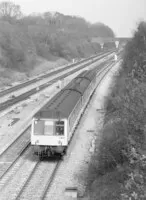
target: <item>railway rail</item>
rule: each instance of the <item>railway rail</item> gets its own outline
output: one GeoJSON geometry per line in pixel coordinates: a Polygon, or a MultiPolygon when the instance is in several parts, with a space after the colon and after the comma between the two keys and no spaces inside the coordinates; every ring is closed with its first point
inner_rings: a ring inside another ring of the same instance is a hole
{"type": "MultiPolygon", "coordinates": [[[[39,86],[39,90],[37,89],[36,88],[29,90],[29,91],[22,94],[14,98],[8,100],[0,104],[0,112],[1,112],[10,107],[24,100],[28,99],[31,95],[35,94],[39,91],[39,92],[44,89],[61,79],[63,79],[68,76],[86,67],[90,64],[92,64],[105,57],[106,55],[107,57],[107,54],[102,56],[101,57],[96,59],[97,60],[92,61],[89,63],[85,64],[81,66],[77,69],[74,69],[71,71],[59,76],[58,77],[53,79],[54,80],[48,81],[49,82],[42,84],[43,85],[39,86]]],[[[104,61],[103,63],[110,61],[108,60],[109,61],[104,61]]],[[[109,52],[108,54],[110,54],[109,52]]]]}
{"type": "MultiPolygon", "coordinates": [[[[1,97],[10,93],[17,90],[27,86],[31,84],[35,83],[45,78],[47,78],[55,74],[56,74],[56,70],[53,71],[48,73],[44,75],[38,77],[31,80],[29,80],[23,83],[21,83],[15,86],[13,86],[0,92],[0,97],[1,97]]],[[[58,74],[59,73],[65,69],[67,68],[67,69],[77,65],[78,64],[84,63],[86,61],[90,59],[88,58],[89,59],[84,59],[84,60],[77,62],[79,63],[70,64],[70,65],[63,68],[57,70],[58,74]]],[[[100,54],[99,55],[100,57],[100,54]]]]}
{"type": "Polygon", "coordinates": [[[11,162],[7,163],[8,162],[3,163],[7,166],[4,168],[3,169],[1,165],[1,169],[0,186],[0,192],[6,187],[9,182],[15,175],[18,171],[24,164],[26,160],[29,156],[31,152],[31,146],[28,144],[25,148],[21,150],[21,152],[18,157],[14,157],[16,158],[12,161],[12,164],[11,162]],[[9,164],[8,166],[6,165],[9,164]]]}
{"type": "Polygon", "coordinates": [[[0,97],[4,96],[12,92],[20,89],[29,85],[37,82],[43,79],[48,78],[56,74],[56,72],[59,73],[66,70],[67,69],[69,69],[76,66],[80,64],[82,64],[90,60],[91,59],[96,58],[96,57],[101,55],[101,57],[103,53],[98,53],[100,54],[92,56],[89,58],[87,58],[76,63],[71,64],[62,68],[60,68],[57,70],[55,70],[44,75],[42,75],[31,80],[26,81],[28,82],[21,83],[15,86],[13,86],[0,92],[0,97]]]}
{"type": "MultiPolygon", "coordinates": [[[[27,177],[23,183],[21,187],[19,187],[19,191],[17,191],[15,195],[15,199],[22,199],[26,197],[26,199],[32,199],[33,197],[37,199],[42,199],[44,200],[46,198],[48,191],[51,186],[53,180],[56,175],[58,169],[60,165],[60,161],[53,162],[49,162],[49,164],[46,164],[46,165],[38,161],[36,161],[32,169],[27,177]],[[34,184],[36,184],[35,179],[36,175],[37,176],[37,180],[39,180],[39,183],[41,183],[41,179],[42,180],[44,181],[44,177],[45,177],[45,184],[37,184],[40,187],[38,191],[34,184]],[[48,173],[48,168],[50,163],[52,164],[51,173],[51,174],[48,173]],[[42,169],[45,169],[45,173],[46,172],[49,174],[44,173],[44,172],[42,169]],[[42,172],[40,176],[39,174],[38,171],[42,172]],[[33,189],[32,187],[29,186],[33,185],[33,189]],[[43,177],[41,178],[39,178],[39,176],[43,177]]],[[[21,149],[21,152],[19,148],[18,158],[14,159],[14,163],[11,159],[12,162],[10,166],[9,167],[9,171],[8,168],[2,176],[1,174],[0,180],[5,177],[10,170],[12,166],[14,166],[20,155],[24,153],[29,145],[29,142],[28,145],[25,145],[25,148],[21,149]]],[[[97,85],[97,87],[108,72],[113,66],[113,64],[109,64],[111,65],[107,67],[99,73],[98,76],[102,74],[100,73],[104,73],[100,79],[97,85]]],[[[1,162],[1,156],[4,156],[3,161],[4,163],[5,159],[4,158],[10,157],[12,160],[11,155],[7,154],[6,156],[6,152],[10,152],[13,150],[9,149],[11,148],[16,145],[17,145],[17,143],[13,143],[10,148],[6,151],[0,156],[0,164],[1,162]]],[[[24,139],[25,138],[21,139],[23,141],[24,139]]],[[[83,113],[85,111],[84,109],[83,113]]],[[[20,136],[19,140],[21,138],[20,136]]],[[[1,189],[0,192],[1,194],[1,189]]]]}
{"type": "Polygon", "coordinates": [[[21,189],[16,198],[16,200],[25,199],[31,198],[32,197],[35,199],[39,199],[44,200],[48,190],[50,188],[56,173],[57,173],[57,169],[58,170],[61,163],[61,161],[53,161],[49,162],[49,164],[45,162],[37,162],[35,168],[30,175],[21,189]],[[49,172],[48,170],[49,168],[49,172]],[[42,172],[43,170],[43,174],[42,172]],[[35,188],[34,186],[35,184],[35,188]]]}
{"type": "Polygon", "coordinates": [[[4,151],[3,152],[0,156],[0,179],[2,179],[5,175],[12,167],[17,161],[18,159],[25,151],[29,146],[30,144],[29,138],[30,138],[29,132],[30,130],[30,125],[17,139],[13,141],[9,147],[4,151]]]}

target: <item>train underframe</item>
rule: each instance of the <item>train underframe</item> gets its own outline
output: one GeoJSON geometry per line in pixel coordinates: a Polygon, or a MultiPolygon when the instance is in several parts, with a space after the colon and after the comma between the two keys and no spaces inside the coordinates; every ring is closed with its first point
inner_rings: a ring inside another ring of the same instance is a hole
{"type": "Polygon", "coordinates": [[[60,156],[64,156],[66,154],[67,146],[33,146],[33,150],[35,155],[39,156],[41,158],[45,157],[49,157],[58,156],[56,155],[60,156]]]}

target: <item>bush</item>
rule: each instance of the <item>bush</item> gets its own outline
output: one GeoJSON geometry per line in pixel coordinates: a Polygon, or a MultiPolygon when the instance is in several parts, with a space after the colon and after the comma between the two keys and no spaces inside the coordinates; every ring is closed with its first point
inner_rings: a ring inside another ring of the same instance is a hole
{"type": "Polygon", "coordinates": [[[99,149],[98,155],[94,155],[98,157],[99,161],[97,168],[97,172],[102,175],[108,173],[106,172],[114,170],[117,166],[121,164],[122,165],[127,159],[126,154],[125,156],[124,151],[127,151],[128,143],[127,135],[125,127],[123,126],[121,121],[116,122],[116,120],[114,121],[111,120],[108,124],[106,124],[103,130],[102,134],[102,138],[99,149]]]}
{"type": "Polygon", "coordinates": [[[107,100],[107,113],[105,119],[105,126],[102,133],[102,138],[98,152],[94,154],[89,172],[90,185],[92,181],[95,186],[94,188],[90,187],[91,194],[90,192],[91,199],[103,199],[107,200],[112,199],[119,199],[124,200],[135,199],[142,200],[146,199],[145,189],[146,181],[145,177],[146,169],[146,154],[143,148],[146,143],[146,135],[145,131],[146,123],[146,55],[146,22],[141,22],[131,41],[127,42],[123,56],[122,70],[120,72],[117,78],[115,88],[114,86],[111,96],[107,100]],[[121,184],[119,186],[119,179],[122,175],[123,179],[120,179],[121,184]],[[117,187],[114,193],[113,187],[117,187]],[[119,191],[119,195],[117,195],[117,191],[119,191]]]}
{"type": "Polygon", "coordinates": [[[119,194],[122,192],[123,188],[121,184],[126,177],[126,171],[122,171],[114,170],[116,171],[106,173],[106,174],[101,177],[96,177],[96,179],[93,183],[91,187],[90,200],[119,200],[119,194]]]}

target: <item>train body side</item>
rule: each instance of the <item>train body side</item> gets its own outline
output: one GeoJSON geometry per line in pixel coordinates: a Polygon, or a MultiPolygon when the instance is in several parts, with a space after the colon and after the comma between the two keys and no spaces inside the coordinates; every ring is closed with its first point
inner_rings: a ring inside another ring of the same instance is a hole
{"type": "Polygon", "coordinates": [[[32,121],[31,140],[31,144],[36,148],[35,152],[40,153],[44,152],[48,155],[56,153],[61,153],[65,152],[73,134],[75,128],[78,122],[82,112],[94,90],[96,86],[96,76],[98,69],[94,70],[84,71],[79,75],[69,84],[62,90],[51,99],[40,111],[36,113],[32,121]],[[59,129],[56,128],[58,123],[62,123],[63,131],[62,133],[61,124],[59,129]],[[37,123],[41,123],[38,126],[37,123]]]}

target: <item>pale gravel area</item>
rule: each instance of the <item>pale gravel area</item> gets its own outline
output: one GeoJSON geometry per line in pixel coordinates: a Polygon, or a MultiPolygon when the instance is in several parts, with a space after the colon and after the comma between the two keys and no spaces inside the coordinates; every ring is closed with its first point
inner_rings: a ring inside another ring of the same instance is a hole
{"type": "MultiPolygon", "coordinates": [[[[29,99],[15,105],[9,109],[2,113],[0,113],[0,118],[1,122],[0,127],[0,155],[26,128],[30,123],[31,121],[32,116],[54,95],[59,91],[56,87],[59,84],[57,83],[56,83],[51,86],[40,92],[39,92],[31,97],[31,99],[29,99]],[[19,121],[12,126],[8,126],[12,120],[14,118],[19,118],[19,121]],[[13,112],[11,113],[9,112],[13,110],[13,112]]],[[[61,85],[61,87],[63,87],[75,77],[84,70],[80,70],[80,71],[75,73],[64,79],[64,80],[61,85]]],[[[102,61],[106,59],[101,59],[101,60],[97,62],[94,64],[90,65],[90,69],[101,63],[102,61]]]]}
{"type": "MultiPolygon", "coordinates": [[[[103,111],[104,107],[105,99],[109,92],[114,79],[113,78],[116,72],[119,68],[119,64],[116,64],[112,70],[108,73],[96,91],[94,96],[89,105],[85,114],[81,120],[80,124],[76,131],[69,148],[67,154],[58,171],[52,185],[47,194],[46,199],[57,200],[68,200],[75,199],[65,193],[65,188],[72,187],[78,187],[78,196],[84,196],[86,185],[86,180],[88,172],[88,168],[92,153],[94,152],[95,141],[98,137],[100,143],[101,133],[100,135],[103,124],[104,118],[104,113],[103,111]],[[101,108],[102,112],[99,111],[101,108]]],[[[88,199],[88,197],[84,197],[83,199],[88,199]]]]}

